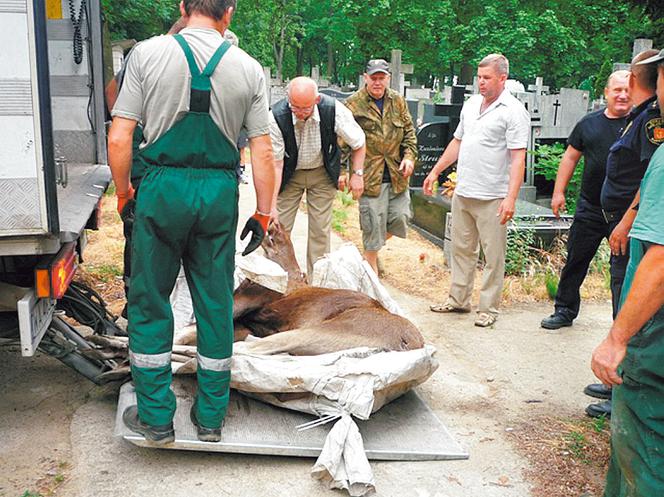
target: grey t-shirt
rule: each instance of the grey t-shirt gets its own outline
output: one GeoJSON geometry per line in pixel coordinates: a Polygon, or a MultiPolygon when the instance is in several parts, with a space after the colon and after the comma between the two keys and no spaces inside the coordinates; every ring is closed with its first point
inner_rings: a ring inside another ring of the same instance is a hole
{"type": "MultiPolygon", "coordinates": [[[[154,142],[171,128],[189,110],[191,76],[183,50],[171,35],[152,37],[136,45],[128,61],[120,94],[112,112],[112,116],[135,120],[144,124],[144,141],[141,148],[154,142]]],[[[238,47],[231,46],[224,56],[212,75],[211,117],[226,137],[233,143],[237,143],[241,128],[245,129],[249,138],[269,134],[268,107],[266,100],[264,74],[260,64],[238,47]]],[[[202,70],[223,40],[222,35],[213,29],[185,28],[180,33],[190,46],[198,66],[202,70]]]]}

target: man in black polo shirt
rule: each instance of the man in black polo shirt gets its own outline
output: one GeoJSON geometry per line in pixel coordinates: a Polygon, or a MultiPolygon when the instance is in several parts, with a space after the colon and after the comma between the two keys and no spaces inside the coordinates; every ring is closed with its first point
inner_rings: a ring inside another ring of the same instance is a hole
{"type": "MultiPolygon", "coordinates": [[[[642,52],[633,58],[629,82],[630,94],[635,106],[628,116],[626,125],[621,136],[611,147],[607,160],[606,175],[601,192],[601,203],[604,216],[609,226],[611,254],[611,283],[614,317],[616,316],[629,256],[628,235],[637,213],[639,198],[639,188],[651,158],[657,148],[664,140],[664,120],[661,116],[656,96],[657,76],[657,64],[639,65],[638,62],[657,55],[659,51],[650,49],[642,52]]],[[[593,417],[612,414],[610,400],[590,405],[585,409],[587,414],[593,417]]],[[[585,390],[587,394],[601,399],[611,399],[611,388],[601,384],[587,385],[585,390]]]]}
{"type": "Polygon", "coordinates": [[[608,238],[610,233],[608,225],[603,216],[600,203],[601,186],[605,177],[607,155],[611,146],[617,138],[625,123],[625,118],[631,106],[628,90],[629,71],[616,71],[608,79],[605,92],[608,107],[587,115],[578,122],[568,139],[568,146],[561,161],[557,176],[551,206],[556,217],[565,206],[565,190],[582,155],[585,159],[580,195],[574,219],[568,235],[568,253],[566,263],[562,271],[555,301],[555,312],[541,321],[541,327],[548,329],[556,329],[566,326],[571,326],[579,311],[580,303],[580,287],[584,280],[591,262],[603,238],[608,238]]]}

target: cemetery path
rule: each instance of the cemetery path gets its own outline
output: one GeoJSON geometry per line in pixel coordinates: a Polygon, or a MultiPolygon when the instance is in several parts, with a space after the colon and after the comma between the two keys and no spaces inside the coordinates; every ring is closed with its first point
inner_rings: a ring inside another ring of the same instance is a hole
{"type": "MultiPolygon", "coordinates": [[[[468,461],[410,462],[372,462],[380,497],[523,497],[577,495],[561,493],[552,484],[544,494],[533,492],[532,470],[538,467],[537,462],[525,457],[519,446],[529,435],[525,424],[549,415],[561,418],[579,417],[589,399],[582,394],[583,385],[594,380],[588,365],[591,351],[610,325],[610,304],[586,303],[575,325],[560,332],[545,332],[538,327],[540,319],[551,311],[548,303],[520,304],[506,308],[493,328],[483,329],[473,326],[473,315],[440,315],[428,311],[429,300],[389,286],[389,290],[429,342],[437,347],[440,368],[418,391],[471,456],[468,461]]],[[[0,497],[21,495],[29,490],[45,495],[79,497],[90,495],[101,497],[160,495],[164,497],[190,495],[198,497],[226,495],[249,496],[325,497],[342,494],[331,491],[309,477],[312,459],[194,453],[141,449],[112,437],[117,396],[114,390],[95,387],[52,358],[39,355],[32,359],[21,358],[17,350],[0,349],[2,402],[0,406],[0,432],[4,437],[0,449],[0,497]]],[[[306,233],[305,216],[299,215],[292,238],[299,258],[303,261],[306,233]]],[[[255,209],[251,187],[241,186],[241,221],[255,209]]],[[[334,235],[333,248],[344,242],[334,235]]],[[[435,293],[432,298],[439,301],[440,293],[435,293]]]]}
{"type": "MultiPolygon", "coordinates": [[[[593,400],[582,393],[584,385],[596,381],[589,367],[591,352],[607,332],[611,323],[610,304],[586,303],[573,327],[554,332],[546,331],[539,327],[540,320],[551,312],[549,303],[521,304],[504,309],[494,327],[486,329],[474,327],[474,314],[437,314],[428,310],[429,301],[390,287],[390,292],[404,309],[408,316],[421,330],[427,342],[437,346],[440,368],[420,389],[429,404],[452,431],[458,440],[470,453],[470,460],[440,464],[440,474],[455,484],[448,487],[443,477],[442,483],[447,489],[441,495],[465,497],[491,495],[495,486],[501,488],[499,495],[549,495],[576,495],[559,486],[557,467],[542,460],[550,455],[549,451],[530,450],[526,459],[525,445],[544,433],[552,419],[567,423],[577,423],[584,418],[583,409],[593,400]],[[534,474],[543,464],[551,474],[541,476],[534,474]],[[542,493],[531,493],[530,484],[537,484],[542,493]]],[[[593,490],[603,483],[602,469],[588,467],[566,477],[589,479],[593,490]]],[[[581,488],[586,489],[588,482],[575,482],[581,488]]]]}

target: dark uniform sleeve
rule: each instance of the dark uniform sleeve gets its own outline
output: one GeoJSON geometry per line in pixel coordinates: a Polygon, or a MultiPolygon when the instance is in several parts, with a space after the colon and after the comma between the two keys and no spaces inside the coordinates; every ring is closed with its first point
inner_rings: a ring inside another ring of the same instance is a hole
{"type": "Polygon", "coordinates": [[[582,119],[576,124],[567,140],[567,144],[580,151],[584,151],[584,141],[583,137],[584,133],[585,119],[582,119]]]}

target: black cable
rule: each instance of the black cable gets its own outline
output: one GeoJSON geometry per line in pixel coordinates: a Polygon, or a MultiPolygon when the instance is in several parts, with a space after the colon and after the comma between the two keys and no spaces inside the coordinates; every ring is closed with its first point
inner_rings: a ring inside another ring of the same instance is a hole
{"type": "MultiPolygon", "coordinates": [[[[89,85],[88,83],[89,92],[87,108],[87,116],[93,135],[97,135],[96,123],[93,117],[93,111],[92,106],[94,95],[94,75],[92,43],[92,29],[89,9],[89,5],[86,0],[82,0],[81,7],[85,6],[86,34],[86,38],[88,53],[88,63],[89,85]]],[[[97,150],[97,143],[95,139],[95,150],[97,150]]]]}
{"type": "Polygon", "coordinates": [[[74,7],[74,0],[69,0],[69,6],[70,18],[74,29],[73,44],[73,53],[75,64],[81,64],[83,56],[83,43],[81,29],[82,25],[87,13],[86,4],[87,0],[81,0],[79,11],[77,16],[74,7]]]}
{"type": "Polygon", "coordinates": [[[115,324],[116,317],[109,312],[106,304],[98,293],[88,286],[79,282],[72,282],[69,287],[64,297],[58,301],[58,309],[64,311],[66,315],[80,323],[93,329],[95,334],[126,335],[124,331],[115,324]]]}

